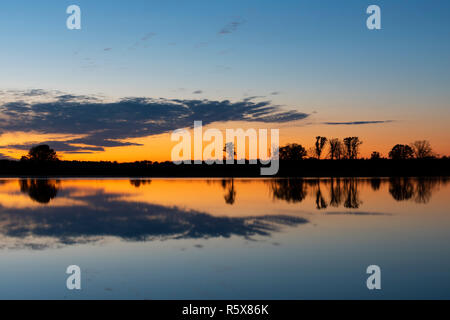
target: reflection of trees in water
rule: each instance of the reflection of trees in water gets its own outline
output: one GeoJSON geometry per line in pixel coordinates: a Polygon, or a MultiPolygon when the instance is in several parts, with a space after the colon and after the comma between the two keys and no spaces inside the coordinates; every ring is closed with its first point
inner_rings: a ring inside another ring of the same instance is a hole
{"type": "Polygon", "coordinates": [[[412,183],[410,178],[396,177],[394,177],[389,180],[390,181],[389,192],[395,200],[400,201],[408,200],[412,198],[414,194],[414,187],[412,183]]]}
{"type": "Polygon", "coordinates": [[[412,179],[407,177],[394,177],[389,179],[389,191],[393,198],[397,201],[402,201],[414,199],[415,203],[420,203],[427,204],[431,199],[433,191],[435,191],[439,188],[441,184],[447,184],[449,178],[435,178],[421,177],[412,179]]]}
{"type": "Polygon", "coordinates": [[[28,194],[31,199],[37,202],[44,204],[48,203],[57,196],[60,185],[60,181],[56,180],[32,179],[25,180],[20,180],[19,183],[21,192],[28,194]]]}
{"type": "Polygon", "coordinates": [[[358,183],[356,179],[352,178],[353,179],[345,179],[344,182],[344,195],[345,193],[344,200],[344,207],[349,208],[355,209],[359,207],[362,203],[363,202],[359,199],[359,195],[358,191],[357,186],[358,183]]]}
{"type": "Polygon", "coordinates": [[[439,188],[440,185],[449,183],[450,178],[445,178],[423,177],[418,178],[398,177],[393,177],[386,180],[379,178],[364,179],[354,178],[309,179],[294,178],[284,179],[275,179],[270,181],[270,189],[274,198],[294,203],[303,201],[307,195],[307,190],[311,189],[311,196],[315,198],[316,208],[320,210],[329,207],[338,207],[342,205],[347,208],[356,209],[360,207],[362,203],[358,189],[358,185],[363,184],[369,184],[373,191],[377,191],[381,189],[382,184],[389,183],[389,192],[394,199],[398,201],[413,200],[418,203],[428,203],[432,197],[432,193],[439,188]],[[330,200],[327,202],[322,189],[329,188],[330,200]]]}
{"type": "Polygon", "coordinates": [[[342,202],[342,198],[343,192],[341,186],[341,179],[339,178],[333,179],[335,178],[331,179],[330,194],[330,206],[335,207],[339,207],[342,202]]]}
{"type": "Polygon", "coordinates": [[[270,181],[270,188],[274,198],[287,201],[292,203],[301,202],[306,198],[307,194],[307,187],[306,180],[293,178],[289,178],[287,179],[275,179],[270,181]]]}
{"type": "Polygon", "coordinates": [[[320,187],[320,183],[319,186],[319,187],[316,192],[316,207],[318,210],[322,209],[326,209],[327,207],[328,206],[326,201],[322,195],[320,187]]]}
{"type": "Polygon", "coordinates": [[[343,179],[339,178],[334,178],[325,180],[311,179],[300,179],[291,178],[287,179],[275,179],[270,182],[270,187],[274,198],[294,203],[303,201],[306,197],[308,193],[307,190],[312,188],[312,195],[315,196],[316,209],[324,209],[330,206],[337,207],[343,204],[347,208],[359,208],[362,202],[359,197],[359,194],[357,186],[359,181],[355,178],[347,178],[343,179]],[[330,192],[330,201],[327,202],[321,188],[329,186],[330,192]]]}
{"type": "Polygon", "coordinates": [[[153,180],[147,180],[137,179],[133,180],[134,179],[130,180],[130,184],[136,187],[137,188],[141,187],[139,186],[150,185],[152,181],[153,180]]]}
{"type": "Polygon", "coordinates": [[[223,179],[221,182],[222,187],[227,190],[227,192],[224,197],[226,203],[230,205],[232,205],[235,203],[236,197],[236,192],[234,183],[234,179],[223,179]]]}
{"type": "Polygon", "coordinates": [[[381,179],[379,178],[371,178],[370,181],[371,186],[373,191],[378,191],[380,189],[381,183],[381,179]]]}

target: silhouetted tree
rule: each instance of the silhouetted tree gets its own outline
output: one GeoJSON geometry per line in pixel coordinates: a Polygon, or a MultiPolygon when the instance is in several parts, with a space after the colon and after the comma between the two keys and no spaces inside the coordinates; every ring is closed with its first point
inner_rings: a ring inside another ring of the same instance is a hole
{"type": "Polygon", "coordinates": [[[414,153],[413,149],[409,146],[408,145],[396,144],[389,153],[389,157],[392,159],[400,160],[409,159],[413,157],[414,153]]]}
{"type": "Polygon", "coordinates": [[[379,152],[375,151],[373,152],[372,153],[370,159],[372,160],[376,160],[381,159],[381,156],[379,152]]]}
{"type": "Polygon", "coordinates": [[[340,160],[342,156],[343,152],[343,145],[341,141],[337,138],[334,138],[329,140],[329,144],[330,148],[329,149],[329,153],[330,159],[335,160],[340,160]]]}
{"type": "Polygon", "coordinates": [[[434,156],[434,155],[430,142],[426,140],[419,140],[421,141],[416,141],[411,144],[411,148],[413,149],[415,157],[419,159],[430,158],[434,156]]]}
{"type": "Polygon", "coordinates": [[[28,155],[21,158],[22,161],[30,160],[33,161],[57,161],[59,160],[57,155],[56,152],[47,145],[40,145],[38,146],[32,147],[29,151],[28,155]]]}
{"type": "Polygon", "coordinates": [[[318,159],[320,159],[323,151],[324,146],[325,147],[327,140],[327,138],[325,137],[318,136],[316,137],[315,150],[315,155],[316,155],[318,159]]]}
{"type": "Polygon", "coordinates": [[[297,144],[293,143],[295,144],[289,144],[283,147],[279,148],[279,156],[280,160],[301,160],[307,155],[307,151],[305,149],[302,145],[297,144]]]}
{"type": "Polygon", "coordinates": [[[362,144],[362,141],[360,141],[359,137],[348,137],[344,139],[344,145],[345,155],[347,159],[357,159],[359,152],[360,145],[362,144]]]}

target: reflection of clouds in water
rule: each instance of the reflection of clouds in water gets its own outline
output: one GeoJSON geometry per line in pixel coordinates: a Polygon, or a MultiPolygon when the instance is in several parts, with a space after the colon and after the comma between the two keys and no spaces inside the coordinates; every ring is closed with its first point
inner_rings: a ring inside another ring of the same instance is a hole
{"type": "MultiPolygon", "coordinates": [[[[108,191],[101,185],[84,183],[79,186],[68,184],[64,187],[64,181],[31,179],[13,180],[0,180],[1,189],[0,208],[0,248],[26,248],[36,250],[85,243],[97,243],[117,238],[128,241],[148,241],[156,239],[202,239],[238,236],[252,242],[255,236],[267,237],[285,226],[296,226],[308,223],[306,219],[297,217],[298,213],[311,214],[315,211],[302,211],[298,204],[309,197],[316,206],[328,215],[348,215],[363,216],[390,215],[365,208],[359,191],[364,186],[368,187],[374,192],[386,192],[397,201],[413,200],[418,203],[426,203],[431,200],[432,193],[448,182],[448,179],[413,178],[367,179],[344,178],[322,179],[292,179],[262,179],[272,199],[292,204],[288,209],[280,207],[276,214],[239,216],[235,217],[221,216],[214,216],[201,209],[195,210],[165,204],[155,204],[150,201],[125,199],[121,188],[112,188],[108,191]],[[9,202],[10,198],[23,201],[26,195],[29,205],[21,205],[9,202]],[[342,208],[331,212],[329,208],[342,208]]],[[[226,201],[235,198],[248,180],[225,179],[221,180],[204,181],[206,185],[221,185],[218,191],[228,205],[235,201],[226,201]]],[[[156,187],[151,180],[136,180],[127,181],[128,189],[133,190],[149,186],[156,187]]],[[[190,248],[201,248],[200,244],[190,248]]]]}
{"type": "Polygon", "coordinates": [[[355,211],[342,211],[340,212],[326,212],[327,215],[347,215],[366,216],[388,216],[393,215],[389,213],[373,212],[355,211]]]}
{"type": "MultiPolygon", "coordinates": [[[[60,246],[84,243],[96,242],[108,237],[114,237],[129,241],[148,241],[156,239],[204,239],[216,237],[228,238],[232,236],[240,236],[246,238],[250,238],[254,236],[268,236],[273,232],[279,231],[282,226],[295,226],[309,222],[302,218],[286,216],[231,217],[216,217],[209,214],[197,211],[144,203],[119,201],[116,194],[108,194],[100,191],[95,194],[88,194],[73,198],[87,204],[87,206],[75,206],[60,207],[46,206],[30,209],[0,207],[0,233],[2,237],[13,239],[20,239],[21,247],[33,249],[43,249],[49,246],[60,246]]],[[[27,192],[34,199],[41,201],[48,201],[59,192],[54,185],[49,181],[22,180],[20,185],[23,192],[27,192]]]]}

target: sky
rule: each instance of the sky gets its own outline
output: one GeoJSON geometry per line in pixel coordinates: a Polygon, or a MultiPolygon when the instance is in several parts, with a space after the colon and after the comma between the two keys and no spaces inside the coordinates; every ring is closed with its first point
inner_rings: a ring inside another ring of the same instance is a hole
{"type": "Polygon", "coordinates": [[[443,0],[378,1],[374,0],[286,0],[148,1],[4,0],[0,6],[0,156],[4,158],[20,158],[31,145],[47,142],[59,152],[63,159],[132,161],[145,159],[161,161],[170,159],[170,152],[175,143],[170,141],[170,133],[179,128],[193,126],[193,120],[203,120],[208,128],[279,128],[281,144],[296,142],[311,148],[317,135],[332,137],[358,136],[363,140],[362,157],[376,150],[386,156],[393,145],[425,139],[430,140],[436,152],[442,155],[450,155],[450,136],[448,128],[450,117],[450,2],[443,0]],[[367,7],[373,3],[381,7],[381,30],[370,30],[366,27],[367,7]],[[81,8],[81,30],[70,30],[66,28],[67,7],[74,4],[81,8]]]}

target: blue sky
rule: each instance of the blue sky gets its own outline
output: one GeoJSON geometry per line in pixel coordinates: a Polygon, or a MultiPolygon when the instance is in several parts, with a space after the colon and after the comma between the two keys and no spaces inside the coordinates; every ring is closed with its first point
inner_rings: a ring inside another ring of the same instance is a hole
{"type": "Polygon", "coordinates": [[[101,94],[112,98],[144,96],[157,98],[200,99],[239,101],[251,96],[262,96],[275,104],[309,114],[317,122],[376,120],[393,120],[412,124],[425,120],[430,134],[434,121],[441,121],[441,127],[450,120],[450,41],[450,1],[390,0],[307,0],[303,1],[233,0],[153,1],[149,0],[109,1],[66,0],[4,1],[0,4],[0,89],[34,89],[59,90],[73,94],[101,94]],[[382,30],[371,31],[366,28],[366,8],[372,4],[380,5],[382,12],[382,30]],[[82,30],[67,30],[66,25],[66,8],[73,4],[80,5],[82,12],[82,30]]]}
{"type": "Polygon", "coordinates": [[[134,95],[164,96],[186,94],[200,89],[208,97],[240,97],[245,94],[254,95],[265,95],[271,92],[284,92],[288,101],[295,101],[298,91],[312,97],[325,91],[335,94],[345,94],[350,90],[364,96],[376,90],[388,95],[408,95],[411,88],[426,89],[428,94],[448,96],[449,68],[450,3],[446,1],[365,1],[358,0],[330,1],[130,1],[26,1],[2,1],[0,16],[1,40],[0,66],[3,72],[0,81],[2,87],[35,87],[87,92],[93,91],[123,96],[134,95]],[[82,10],[82,31],[70,31],[65,28],[66,9],[69,4],[78,4],[82,10]],[[367,6],[375,3],[382,7],[382,31],[368,31],[365,26],[367,6]],[[228,34],[218,34],[221,30],[234,22],[240,24],[228,34]],[[150,34],[155,34],[146,41],[139,40],[150,34]],[[139,46],[132,48],[138,42],[139,46]]]}

